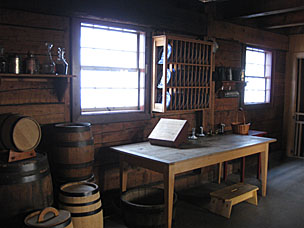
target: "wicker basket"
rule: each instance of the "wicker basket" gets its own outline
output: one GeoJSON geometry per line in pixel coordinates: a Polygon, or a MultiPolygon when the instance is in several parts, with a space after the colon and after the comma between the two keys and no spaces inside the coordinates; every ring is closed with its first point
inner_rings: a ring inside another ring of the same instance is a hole
{"type": "MultiPolygon", "coordinates": [[[[233,122],[231,124],[233,133],[235,134],[248,135],[249,130],[250,126],[250,123],[246,123],[245,114],[244,110],[241,108],[238,110],[242,112],[243,122],[233,122]]],[[[238,121],[238,111],[237,113],[236,120],[238,121]]]]}
{"type": "Polygon", "coordinates": [[[240,122],[232,122],[231,124],[232,128],[232,132],[235,134],[248,135],[248,132],[250,127],[250,123],[245,124],[240,122]]]}

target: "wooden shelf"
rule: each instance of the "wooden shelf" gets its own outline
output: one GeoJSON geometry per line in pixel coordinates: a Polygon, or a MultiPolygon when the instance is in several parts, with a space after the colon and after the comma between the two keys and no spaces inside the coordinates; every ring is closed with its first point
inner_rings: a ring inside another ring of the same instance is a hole
{"type": "Polygon", "coordinates": [[[77,77],[74,75],[63,75],[47,74],[20,74],[4,73],[0,73],[0,78],[68,78],[77,77]]]}
{"type": "Polygon", "coordinates": [[[174,113],[179,112],[205,110],[210,109],[212,101],[213,92],[212,81],[212,68],[213,64],[212,43],[204,41],[184,38],[173,36],[164,35],[162,36],[153,36],[153,53],[152,96],[152,111],[163,113],[167,112],[174,113]]]}
{"type": "Polygon", "coordinates": [[[43,80],[41,81],[49,80],[53,80],[54,88],[57,97],[60,102],[63,98],[66,90],[70,81],[70,78],[77,77],[74,75],[65,75],[45,74],[20,74],[4,73],[0,73],[0,85],[1,87],[1,82],[2,80],[25,81],[37,81],[43,80]]]}

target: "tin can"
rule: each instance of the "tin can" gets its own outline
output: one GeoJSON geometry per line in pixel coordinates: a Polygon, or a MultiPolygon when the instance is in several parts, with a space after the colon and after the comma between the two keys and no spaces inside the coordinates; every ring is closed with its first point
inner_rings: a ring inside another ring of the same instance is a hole
{"type": "Polygon", "coordinates": [[[19,55],[14,55],[16,56],[11,57],[9,63],[9,73],[20,74],[21,72],[20,73],[21,65],[21,57],[17,56],[19,55]]]}

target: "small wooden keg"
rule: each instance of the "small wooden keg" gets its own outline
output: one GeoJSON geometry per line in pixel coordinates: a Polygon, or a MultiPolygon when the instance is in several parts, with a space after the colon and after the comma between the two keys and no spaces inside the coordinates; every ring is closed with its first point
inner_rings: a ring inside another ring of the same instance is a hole
{"type": "Polygon", "coordinates": [[[55,208],[51,207],[47,207],[41,211],[37,211],[30,214],[25,218],[24,223],[27,226],[25,227],[36,228],[73,228],[73,225],[70,212],[65,210],[58,210],[55,208]]]}
{"type": "Polygon", "coordinates": [[[2,150],[12,150],[18,152],[25,152],[33,150],[37,147],[41,139],[41,129],[39,123],[31,117],[15,114],[7,113],[0,115],[0,139],[1,143],[0,145],[2,150]]]}
{"type": "Polygon", "coordinates": [[[94,142],[91,130],[91,123],[65,123],[63,124],[56,124],[54,127],[54,146],[51,152],[51,157],[53,169],[55,172],[55,179],[59,182],[74,182],[81,181],[85,180],[89,178],[93,175],[94,151],[94,142]]]}
{"type": "Polygon", "coordinates": [[[75,182],[66,184],[60,187],[59,198],[59,207],[63,209],[71,212],[72,219],[74,228],[103,228],[103,213],[99,190],[98,186],[96,184],[88,182],[75,182]]]}

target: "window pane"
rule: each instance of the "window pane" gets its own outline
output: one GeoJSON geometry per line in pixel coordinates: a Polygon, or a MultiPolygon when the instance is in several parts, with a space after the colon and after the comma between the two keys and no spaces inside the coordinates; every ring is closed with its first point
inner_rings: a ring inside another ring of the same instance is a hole
{"type": "Polygon", "coordinates": [[[245,71],[245,75],[250,76],[255,76],[264,77],[265,75],[265,53],[263,50],[247,48],[246,51],[246,60],[245,71]]]}
{"type": "Polygon", "coordinates": [[[81,73],[81,86],[82,88],[86,87],[97,88],[103,89],[101,88],[130,88],[137,89],[138,87],[138,73],[136,72],[132,72],[102,71],[82,70],[81,73]]]}
{"type": "Polygon", "coordinates": [[[104,90],[96,89],[81,89],[81,107],[82,109],[91,108],[104,108],[108,111],[114,110],[113,106],[114,107],[130,107],[132,106],[137,107],[138,90],[136,89],[102,89],[104,90]]]}
{"type": "Polygon", "coordinates": [[[244,104],[255,103],[270,103],[271,78],[271,67],[272,61],[271,52],[259,49],[248,47],[246,49],[245,76],[246,84],[244,95],[244,104]]]}
{"type": "Polygon", "coordinates": [[[136,68],[137,66],[137,52],[125,52],[113,50],[91,49],[85,48],[81,48],[81,65],[84,66],[102,66],[117,67],[132,68],[136,68]]]}
{"type": "Polygon", "coordinates": [[[246,64],[245,73],[246,76],[255,76],[264,77],[264,65],[259,65],[248,63],[250,64],[246,64]]]}
{"type": "Polygon", "coordinates": [[[266,84],[266,80],[262,78],[251,78],[247,77],[246,80],[246,85],[245,89],[244,102],[247,103],[263,103],[266,101],[265,94],[266,93],[265,88],[266,84]]]}
{"type": "Polygon", "coordinates": [[[137,50],[137,34],[135,33],[126,33],[122,31],[115,31],[96,28],[90,28],[82,27],[81,30],[81,47],[90,48],[96,48],[106,50],[118,50],[131,51],[136,52],[137,50]]]}
{"type": "Polygon", "coordinates": [[[81,30],[80,53],[81,73],[80,71],[81,78],[80,82],[81,86],[81,106],[82,112],[109,111],[143,110],[144,105],[145,85],[145,34],[137,31],[91,24],[82,24],[81,30]]]}

